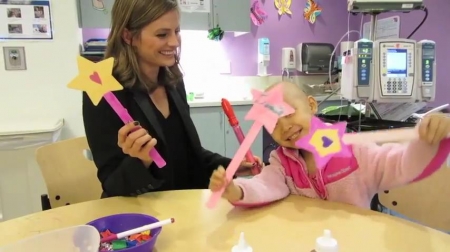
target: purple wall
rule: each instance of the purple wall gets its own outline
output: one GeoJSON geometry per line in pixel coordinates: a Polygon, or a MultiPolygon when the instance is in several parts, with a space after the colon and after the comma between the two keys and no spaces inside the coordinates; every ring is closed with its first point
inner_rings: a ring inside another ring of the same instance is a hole
{"type": "MultiPolygon", "coordinates": [[[[262,26],[258,27],[253,26],[251,32],[234,38],[234,33],[227,33],[221,42],[224,48],[226,56],[231,63],[231,73],[235,76],[252,76],[257,74],[257,39],[263,37],[269,37],[271,44],[271,61],[267,71],[274,75],[281,75],[281,48],[286,47],[293,47],[302,42],[324,42],[336,44],[339,40],[347,31],[347,21],[348,15],[346,9],[346,0],[319,1],[323,9],[322,15],[318,19],[314,25],[309,24],[303,17],[303,11],[306,1],[293,1],[291,7],[292,17],[284,15],[279,17],[276,9],[272,0],[262,0],[262,7],[269,15],[268,20],[262,26]]],[[[102,29],[83,29],[83,36],[84,40],[95,37],[106,37],[109,31],[102,29]]],[[[351,17],[351,29],[355,28],[359,29],[359,18],[351,17]]],[[[204,35],[199,38],[199,40],[206,39],[204,35]]],[[[203,53],[204,53],[204,48],[197,49],[203,53]]]]}
{"type": "MultiPolygon", "coordinates": [[[[339,40],[347,31],[347,25],[348,15],[346,7],[346,0],[342,0],[320,1],[323,8],[322,14],[313,26],[303,18],[303,11],[306,1],[292,1],[291,10],[293,14],[291,18],[285,15],[279,17],[272,0],[266,0],[263,6],[269,16],[267,21],[259,27],[252,26],[252,32],[238,37],[229,36],[223,40],[227,53],[229,59],[232,63],[232,75],[243,76],[256,75],[257,71],[257,54],[258,38],[265,37],[270,39],[271,60],[268,69],[268,73],[275,75],[281,75],[281,49],[284,47],[295,47],[302,42],[322,42],[336,44],[339,40]]],[[[356,28],[355,18],[351,15],[351,28],[356,28]]]]}
{"type": "MultiPolygon", "coordinates": [[[[231,63],[231,74],[235,76],[251,76],[256,75],[257,67],[256,63],[257,55],[257,39],[263,37],[268,37],[271,42],[271,60],[268,71],[271,75],[281,75],[281,47],[294,47],[301,42],[324,42],[336,44],[347,31],[347,21],[346,0],[322,0],[318,1],[323,8],[323,12],[314,25],[309,24],[302,16],[305,1],[293,1],[291,8],[294,16],[290,17],[284,15],[279,18],[272,0],[261,0],[263,7],[269,15],[268,21],[259,27],[253,27],[251,33],[235,37],[230,33],[220,42],[225,49],[226,56],[231,63]]],[[[450,43],[450,32],[445,31],[445,26],[450,24],[450,16],[448,12],[450,8],[450,0],[424,0],[429,10],[429,16],[427,21],[416,33],[412,38],[417,40],[428,39],[436,41],[438,53],[437,83],[439,92],[436,97],[438,103],[450,102],[448,95],[450,91],[450,79],[446,73],[450,64],[450,47],[446,46],[450,43]]],[[[422,21],[423,13],[418,11],[408,14],[393,14],[401,16],[401,37],[405,37],[422,21]]],[[[83,39],[87,39],[95,37],[106,38],[109,30],[103,29],[83,29],[83,39]]],[[[360,26],[360,17],[351,16],[349,28],[359,30],[360,26]]],[[[192,50],[204,53],[204,47],[200,47],[192,50]]],[[[184,61],[190,61],[189,57],[184,57],[184,61]]],[[[206,39],[203,35],[197,40],[206,39]]],[[[383,14],[380,18],[390,16],[383,14]]],[[[350,36],[354,40],[356,36],[350,36]]],[[[189,43],[189,47],[195,47],[189,43]]],[[[197,60],[193,56],[192,61],[197,60]]]]}

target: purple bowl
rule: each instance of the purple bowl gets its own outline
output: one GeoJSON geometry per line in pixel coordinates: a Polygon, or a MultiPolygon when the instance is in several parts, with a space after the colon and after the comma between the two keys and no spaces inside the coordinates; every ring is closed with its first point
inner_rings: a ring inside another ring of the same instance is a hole
{"type": "MultiPolygon", "coordinates": [[[[154,217],[148,215],[133,213],[128,214],[122,214],[112,215],[100,218],[87,223],[87,225],[90,225],[96,228],[100,233],[106,229],[107,229],[116,234],[128,230],[157,222],[160,221],[154,217]]],[[[146,242],[140,243],[134,247],[132,247],[120,250],[118,251],[129,252],[149,252],[153,251],[157,238],[163,228],[161,227],[151,230],[152,238],[146,242]]]]}

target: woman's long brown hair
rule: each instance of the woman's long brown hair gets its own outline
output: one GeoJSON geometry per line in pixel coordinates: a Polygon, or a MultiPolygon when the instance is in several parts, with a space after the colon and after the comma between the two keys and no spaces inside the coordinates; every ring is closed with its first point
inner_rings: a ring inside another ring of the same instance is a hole
{"type": "Polygon", "coordinates": [[[114,77],[126,88],[133,88],[135,87],[150,93],[154,91],[160,84],[169,85],[175,85],[181,81],[182,77],[182,73],[179,66],[179,51],[175,56],[175,65],[168,67],[161,67],[158,76],[158,84],[151,81],[142,74],[139,66],[135,48],[124,41],[123,35],[126,28],[131,34],[133,39],[139,39],[142,29],[168,12],[178,9],[177,0],[115,0],[111,13],[111,30],[109,35],[105,54],[105,58],[111,57],[115,58],[113,73],[114,77]]]}

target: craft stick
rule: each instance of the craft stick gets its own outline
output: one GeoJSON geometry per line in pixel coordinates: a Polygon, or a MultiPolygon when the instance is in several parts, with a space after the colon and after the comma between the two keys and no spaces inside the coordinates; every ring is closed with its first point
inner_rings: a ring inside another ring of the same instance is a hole
{"type": "MultiPolygon", "coordinates": [[[[117,98],[112,92],[108,92],[103,96],[105,99],[113,109],[123,122],[125,124],[129,123],[134,121],[130,114],[128,112],[123,106],[117,98]]],[[[164,167],[166,164],[166,162],[155,148],[152,148],[149,153],[149,155],[152,159],[155,164],[160,168],[164,167]]]]}
{"type": "MultiPolygon", "coordinates": [[[[259,132],[264,125],[256,120],[250,129],[246,137],[236,153],[230,164],[226,170],[226,177],[227,181],[231,181],[237,170],[244,159],[246,154],[250,148],[252,144],[256,138],[259,132]]],[[[225,188],[222,188],[220,191],[213,192],[207,203],[207,207],[214,208],[217,204],[223,193],[225,188]]]]}
{"type": "MultiPolygon", "coordinates": [[[[278,119],[281,117],[294,113],[295,110],[288,104],[283,101],[283,85],[277,85],[265,93],[254,89],[251,91],[254,103],[252,107],[244,119],[249,120],[254,120],[254,122],[248,133],[228,167],[226,171],[226,177],[227,181],[231,181],[250,148],[257,136],[261,128],[264,126],[270,134],[273,132],[276,126],[278,119]]],[[[209,208],[214,208],[224,192],[225,187],[220,190],[212,193],[206,205],[209,208]]]]}
{"type": "MultiPolygon", "coordinates": [[[[86,92],[94,105],[97,106],[103,98],[106,100],[111,107],[125,124],[132,122],[133,119],[114,94],[113,91],[123,90],[123,86],[116,80],[112,74],[114,65],[114,58],[111,57],[96,63],[90,61],[82,56],[78,56],[78,67],[79,73],[67,86],[70,88],[86,92]]],[[[154,163],[160,168],[164,167],[167,164],[154,147],[153,149],[149,151],[149,156],[152,157],[154,163]]]]}
{"type": "MultiPolygon", "coordinates": [[[[370,132],[364,132],[352,133],[344,134],[342,140],[345,144],[349,145],[356,144],[364,144],[370,142],[380,143],[397,142],[402,142],[414,140],[420,138],[416,128],[404,128],[402,129],[396,129],[382,130],[370,132]]],[[[450,134],[448,137],[450,138],[450,134]]]]}
{"type": "Polygon", "coordinates": [[[136,228],[126,231],[106,237],[105,237],[101,239],[101,243],[108,242],[112,242],[110,241],[121,239],[136,234],[146,231],[155,229],[163,226],[166,225],[174,223],[174,218],[170,218],[165,220],[154,223],[140,227],[136,228]]]}
{"type": "MultiPolygon", "coordinates": [[[[245,136],[239,124],[239,122],[234,112],[233,108],[227,99],[222,99],[221,105],[223,110],[225,114],[228,118],[229,123],[233,130],[240,145],[241,144],[242,144],[245,138],[245,136]]],[[[253,166],[251,170],[253,175],[256,175],[260,173],[262,168],[261,166],[256,160],[252,153],[251,149],[249,149],[246,154],[246,160],[251,163],[253,164],[253,166]]]]}
{"type": "Polygon", "coordinates": [[[421,114],[414,113],[412,116],[417,118],[422,119],[427,115],[432,113],[440,111],[448,107],[449,105],[450,104],[446,104],[442,105],[432,109],[429,111],[425,113],[421,114]]]}

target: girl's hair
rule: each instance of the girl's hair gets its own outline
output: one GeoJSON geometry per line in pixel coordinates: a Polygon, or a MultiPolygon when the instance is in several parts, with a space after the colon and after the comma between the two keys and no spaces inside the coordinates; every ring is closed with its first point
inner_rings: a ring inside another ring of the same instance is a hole
{"type": "MultiPolygon", "coordinates": [[[[152,82],[140,71],[136,49],[124,41],[123,35],[126,28],[131,34],[133,39],[140,39],[142,29],[162,16],[167,13],[174,10],[178,10],[177,0],[115,0],[111,13],[111,30],[109,35],[105,54],[105,58],[113,57],[115,60],[113,70],[114,77],[126,88],[137,88],[150,93],[154,91],[160,84],[152,82]]],[[[179,50],[175,55],[175,65],[168,67],[160,67],[158,78],[158,82],[170,85],[175,85],[181,81],[182,77],[182,73],[179,67],[179,50]]]]}

